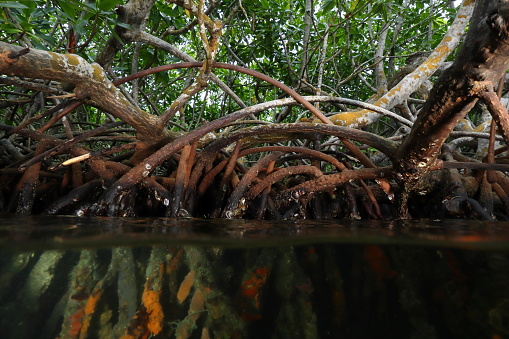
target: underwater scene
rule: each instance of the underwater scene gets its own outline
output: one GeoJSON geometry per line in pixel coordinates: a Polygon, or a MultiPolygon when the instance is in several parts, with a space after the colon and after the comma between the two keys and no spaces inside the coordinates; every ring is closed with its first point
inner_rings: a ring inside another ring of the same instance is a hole
{"type": "Polygon", "coordinates": [[[273,222],[267,221],[146,218],[96,218],[29,216],[0,216],[0,331],[2,338],[487,338],[509,338],[509,224],[504,222],[456,221],[295,221],[273,222]]]}

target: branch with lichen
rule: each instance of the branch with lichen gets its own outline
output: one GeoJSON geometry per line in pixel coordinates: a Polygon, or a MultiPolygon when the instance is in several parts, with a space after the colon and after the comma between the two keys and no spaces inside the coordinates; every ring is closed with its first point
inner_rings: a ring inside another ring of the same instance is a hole
{"type": "MultiPolygon", "coordinates": [[[[443,62],[450,54],[459,43],[465,29],[473,12],[475,1],[469,0],[464,0],[460,9],[459,9],[453,22],[442,40],[426,60],[412,72],[403,78],[399,83],[372,104],[387,109],[391,109],[405,100],[413,93],[418,90],[421,85],[435,73],[443,62]]],[[[329,118],[334,124],[358,128],[369,125],[378,121],[381,115],[364,108],[363,110],[350,112],[344,112],[333,115],[329,118]]],[[[313,122],[319,122],[316,118],[313,122]]]]}
{"type": "Polygon", "coordinates": [[[213,21],[205,14],[203,0],[200,0],[198,6],[189,0],[177,0],[175,1],[171,0],[167,1],[181,6],[195,16],[198,21],[201,41],[205,52],[206,58],[203,64],[201,71],[192,85],[186,88],[167,110],[163,114],[160,119],[161,127],[164,127],[173,117],[175,113],[183,108],[190,98],[208,86],[208,81],[212,73],[214,59],[218,49],[222,30],[222,24],[219,20],[213,21]],[[211,35],[207,37],[206,31],[211,35]]]}
{"type": "Polygon", "coordinates": [[[89,63],[81,57],[73,54],[62,54],[32,49],[27,54],[22,47],[0,42],[0,74],[25,78],[49,80],[70,84],[72,92],[77,99],[100,109],[131,125],[137,130],[139,139],[143,141],[156,142],[172,136],[170,132],[158,127],[158,118],[142,110],[133,104],[113,85],[100,65],[96,63],[89,63]]]}

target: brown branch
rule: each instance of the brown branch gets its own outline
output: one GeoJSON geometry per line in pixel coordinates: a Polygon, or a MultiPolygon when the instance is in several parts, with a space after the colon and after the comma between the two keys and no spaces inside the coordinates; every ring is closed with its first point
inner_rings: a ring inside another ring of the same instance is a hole
{"type": "Polygon", "coordinates": [[[433,169],[446,168],[458,168],[478,170],[489,170],[506,172],[509,171],[509,164],[492,163],[470,162],[450,162],[445,161],[439,162],[437,164],[433,169]]]}
{"type": "MultiPolygon", "coordinates": [[[[319,119],[323,122],[329,124],[333,123],[318,109],[294,90],[280,82],[266,75],[251,69],[245,68],[240,66],[216,62],[212,64],[212,68],[219,68],[233,70],[245,74],[253,76],[269,83],[279,88],[289,95],[311,112],[319,119]]],[[[166,71],[175,69],[196,67],[194,68],[203,67],[203,62],[185,62],[183,63],[164,65],[144,70],[113,82],[114,85],[118,85],[146,75],[157,73],[162,71],[166,71]]]]}
{"type": "Polygon", "coordinates": [[[280,152],[273,152],[261,159],[253,166],[249,170],[243,177],[237,186],[234,191],[230,196],[227,204],[221,216],[230,219],[240,218],[244,213],[247,208],[246,199],[245,201],[244,194],[251,183],[262,169],[268,166],[269,163],[275,160],[280,157],[284,153],[280,152]]]}
{"type": "MultiPolygon", "coordinates": [[[[236,160],[250,154],[265,152],[293,152],[298,154],[302,154],[308,157],[322,160],[328,162],[334,166],[340,171],[347,170],[344,164],[339,161],[335,158],[331,156],[315,150],[307,149],[309,148],[286,146],[266,146],[246,149],[236,155],[236,151],[239,145],[239,142],[243,139],[239,139],[234,152],[230,158],[230,160],[224,160],[210,171],[207,172],[204,177],[198,188],[198,195],[203,195],[212,182],[213,178],[226,166],[227,162],[231,162],[234,166],[236,160]]],[[[220,187],[226,184],[225,178],[229,178],[226,173],[232,173],[227,170],[226,169],[220,187]]],[[[215,153],[209,151],[204,153],[215,153]]]]}
{"type": "Polygon", "coordinates": [[[193,145],[187,145],[183,147],[177,171],[175,182],[175,187],[173,197],[171,203],[170,217],[174,217],[178,216],[178,212],[180,211],[182,207],[181,205],[184,199],[185,192],[188,183],[191,170],[194,163],[194,158],[196,150],[196,142],[194,142],[193,145]]]}
{"type": "MultiPolygon", "coordinates": [[[[113,201],[116,195],[122,191],[133,186],[142,178],[142,174],[147,170],[151,171],[161,164],[165,160],[185,145],[198,140],[203,136],[231,122],[251,114],[253,112],[248,108],[226,116],[206,124],[166,145],[137,165],[127,174],[122,177],[117,183],[106,192],[104,197],[107,203],[113,201]]],[[[321,133],[329,135],[336,135],[343,138],[360,141],[378,149],[392,158],[396,149],[396,143],[370,133],[350,128],[332,125],[312,124],[281,124],[270,127],[286,132],[290,132],[295,128],[301,132],[308,132],[321,133]]],[[[181,68],[182,64],[175,65],[164,65],[148,71],[148,74],[163,70],[166,68],[170,69],[181,68]]],[[[295,93],[297,101],[303,101],[303,105],[307,103],[315,111],[319,111],[306,100],[289,88],[283,85],[286,88],[291,92],[295,93]]],[[[213,65],[221,65],[228,69],[237,69],[246,70],[237,66],[217,63],[213,65]]],[[[247,74],[259,74],[264,78],[278,82],[271,78],[252,70],[247,70],[247,74]]],[[[194,64],[192,67],[200,67],[202,63],[185,63],[190,67],[194,64]]],[[[115,214],[115,207],[111,206],[112,210],[111,213],[115,214]]],[[[259,133],[254,127],[254,134],[259,133]]],[[[124,82],[129,79],[123,79],[124,82]]]]}
{"type": "MultiPolygon", "coordinates": [[[[4,138],[16,133],[30,124],[49,115],[62,109],[65,109],[68,105],[73,103],[75,101],[65,101],[47,110],[28,119],[17,126],[11,131],[7,133],[3,136],[4,138]]],[[[41,132],[45,132],[40,130],[39,130],[41,132]]]]}
{"type": "Polygon", "coordinates": [[[48,121],[48,122],[38,129],[38,131],[43,132],[44,132],[50,128],[58,121],[71,112],[83,104],[83,102],[79,101],[73,101],[68,105],[67,105],[57,114],[48,121]]]}
{"type": "Polygon", "coordinates": [[[54,93],[60,95],[65,95],[68,93],[63,90],[45,85],[44,84],[21,80],[20,79],[4,77],[0,77],[0,83],[10,85],[21,87],[37,91],[48,93],[54,93]]]}
{"type": "MultiPolygon", "coordinates": [[[[168,35],[180,35],[186,33],[199,23],[198,22],[198,21],[195,17],[195,19],[191,21],[188,25],[179,29],[167,29],[161,36],[162,39],[168,35]]],[[[203,12],[207,15],[209,15],[220,3],[220,1],[212,1],[209,7],[203,12]]]]}
{"type": "Polygon", "coordinates": [[[25,55],[30,52],[30,49],[28,47],[17,51],[14,51],[8,54],[7,57],[13,61],[11,62],[14,62],[20,57],[24,55],[25,55]]]}
{"type": "MultiPolygon", "coordinates": [[[[29,167],[25,171],[19,181],[13,193],[13,197],[18,197],[18,199],[12,199],[10,203],[16,203],[17,207],[15,209],[16,213],[25,214],[31,214],[35,196],[35,191],[36,187],[39,177],[39,173],[41,169],[41,162],[39,161],[34,163],[29,167]]],[[[41,141],[37,146],[35,153],[37,155],[44,152],[46,145],[45,141],[41,141]]]]}
{"type": "Polygon", "coordinates": [[[481,99],[486,105],[494,120],[498,126],[501,133],[504,138],[505,142],[509,145],[509,114],[505,106],[501,103],[499,98],[497,94],[493,89],[494,88],[490,88],[485,91],[484,90],[481,96],[481,99]]]}
{"type": "MultiPolygon", "coordinates": [[[[234,65],[219,63],[214,63],[211,67],[230,69],[249,75],[256,77],[269,83],[281,89],[291,96],[309,110],[319,119],[324,123],[330,125],[334,125],[317,107],[313,105],[292,89],[280,82],[259,72],[246,68],[234,65]]],[[[374,167],[374,164],[358,149],[356,145],[345,139],[341,139],[344,144],[361,162],[365,167],[374,167]]],[[[120,81],[127,81],[138,76],[140,76],[171,69],[176,69],[178,66],[174,64],[161,66],[139,72],[123,79],[120,81]]],[[[181,105],[180,101],[176,101],[172,107],[176,107],[167,111],[161,118],[161,124],[166,125],[168,116],[173,116],[174,113],[181,105]]],[[[183,63],[177,64],[184,67],[200,67],[204,66],[203,63],[197,63],[183,63]]],[[[196,88],[193,94],[202,89],[200,88],[196,88]]],[[[190,97],[187,95],[181,100],[185,100],[190,97]]],[[[380,179],[381,181],[385,181],[385,179],[380,179]]]]}
{"type": "Polygon", "coordinates": [[[90,137],[106,132],[107,130],[124,124],[123,122],[114,122],[86,132],[82,134],[64,142],[53,148],[42,153],[32,158],[28,161],[19,166],[22,168],[30,166],[35,163],[52,156],[58,155],[90,137]]]}
{"type": "Polygon", "coordinates": [[[314,194],[320,192],[331,191],[335,189],[340,185],[345,183],[351,180],[372,179],[387,177],[391,175],[393,171],[392,167],[383,167],[381,168],[367,168],[348,171],[327,175],[324,175],[314,180],[310,180],[306,182],[286,190],[282,192],[282,199],[289,197],[296,199],[306,196],[308,194],[314,194]]]}
{"type": "Polygon", "coordinates": [[[317,168],[313,166],[303,165],[298,165],[296,166],[291,166],[280,169],[269,174],[264,180],[259,182],[255,185],[246,193],[245,198],[248,200],[252,200],[265,189],[276,182],[281,180],[286,177],[293,175],[303,174],[307,174],[313,178],[317,178],[323,175],[322,171],[317,168]]]}

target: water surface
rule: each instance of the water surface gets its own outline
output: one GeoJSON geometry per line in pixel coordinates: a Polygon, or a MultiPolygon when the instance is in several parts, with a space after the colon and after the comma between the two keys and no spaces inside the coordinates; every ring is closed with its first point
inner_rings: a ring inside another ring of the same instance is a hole
{"type": "Polygon", "coordinates": [[[173,244],[237,247],[256,247],[326,243],[337,244],[385,244],[463,248],[482,250],[509,250],[509,222],[496,222],[473,220],[409,220],[387,221],[348,221],[343,220],[325,221],[302,220],[296,221],[267,221],[207,219],[121,218],[87,218],[68,216],[0,216],[0,243],[2,250],[51,249],[75,249],[87,247],[133,246],[173,244]]]}

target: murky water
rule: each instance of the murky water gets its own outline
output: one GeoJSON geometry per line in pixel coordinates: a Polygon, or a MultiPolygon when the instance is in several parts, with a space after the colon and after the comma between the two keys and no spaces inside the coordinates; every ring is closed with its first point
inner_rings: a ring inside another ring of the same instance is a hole
{"type": "Polygon", "coordinates": [[[377,222],[313,221],[283,222],[183,219],[150,219],[0,216],[0,338],[328,338],[509,338],[509,223],[470,221],[413,221],[377,222]]]}

